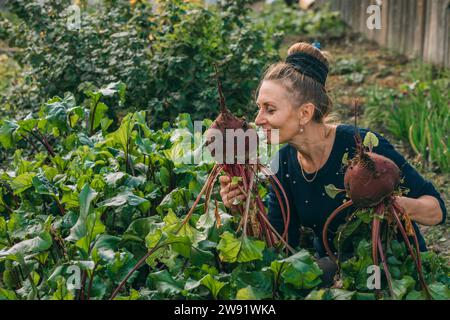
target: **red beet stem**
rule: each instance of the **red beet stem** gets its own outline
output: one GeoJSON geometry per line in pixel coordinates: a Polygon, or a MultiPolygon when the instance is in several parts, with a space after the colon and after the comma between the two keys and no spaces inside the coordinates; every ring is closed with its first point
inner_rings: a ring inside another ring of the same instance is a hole
{"type": "Polygon", "coordinates": [[[219,97],[220,105],[220,111],[222,114],[227,113],[229,113],[229,111],[226,106],[223,91],[222,85],[218,71],[216,64],[215,66],[214,64],[216,78],[217,80],[219,97]]]}
{"type": "Polygon", "coordinates": [[[382,216],[384,213],[384,205],[385,204],[381,203],[376,207],[375,211],[375,215],[377,215],[373,218],[372,225],[372,256],[374,265],[378,265],[378,251],[377,244],[378,246],[378,241],[377,241],[380,234],[381,217],[379,218],[378,216],[382,216]]]}
{"type": "Polygon", "coordinates": [[[393,207],[390,208],[390,213],[393,214],[398,226],[407,246],[411,256],[416,264],[418,274],[421,284],[422,288],[424,289],[426,293],[428,298],[431,299],[431,295],[428,288],[423,275],[422,263],[421,262],[420,250],[416,233],[414,229],[414,235],[413,235],[415,242],[415,247],[417,255],[415,255],[407,234],[399,217],[398,212],[405,215],[403,208],[397,204],[395,198],[393,202],[393,207]]]}
{"type": "Polygon", "coordinates": [[[180,227],[176,232],[176,234],[181,230],[184,225],[188,222],[194,211],[202,196],[214,181],[217,177],[221,169],[221,166],[216,164],[208,177],[207,180],[202,189],[198,195],[192,206],[190,210],[183,221],[180,227]]]}
{"type": "Polygon", "coordinates": [[[285,228],[282,235],[287,241],[288,238],[288,229],[290,221],[290,210],[289,201],[284,189],[275,174],[272,173],[269,169],[264,167],[261,164],[260,167],[265,174],[269,177],[269,181],[280,205],[280,208],[285,228]],[[277,188],[283,193],[284,203],[277,188]],[[286,211],[284,207],[285,203],[286,207],[286,211]]]}
{"type": "Polygon", "coordinates": [[[327,253],[331,260],[332,260],[337,264],[338,262],[336,257],[333,253],[329,245],[328,238],[328,230],[331,223],[335,218],[335,217],[353,204],[352,200],[349,200],[334,210],[333,212],[328,218],[323,228],[322,239],[325,249],[327,253]]]}
{"type": "Polygon", "coordinates": [[[381,238],[380,234],[378,234],[378,237],[376,241],[379,252],[385,273],[389,289],[391,296],[394,297],[394,293],[392,285],[392,278],[389,271],[385,254],[382,247],[381,238]]]}

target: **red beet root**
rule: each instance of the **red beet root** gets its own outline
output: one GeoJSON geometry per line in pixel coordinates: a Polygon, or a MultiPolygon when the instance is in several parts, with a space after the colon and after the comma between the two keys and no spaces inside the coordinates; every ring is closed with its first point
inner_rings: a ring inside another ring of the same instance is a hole
{"type": "Polygon", "coordinates": [[[364,153],[356,158],[347,169],[344,179],[344,184],[348,195],[352,200],[355,207],[364,208],[374,207],[387,197],[393,193],[400,183],[400,171],[397,165],[391,160],[385,157],[375,153],[364,153]]]}
{"type": "Polygon", "coordinates": [[[249,127],[245,119],[239,118],[232,114],[226,106],[220,79],[217,74],[218,87],[220,102],[220,113],[206,133],[206,145],[217,162],[222,163],[248,163],[251,154],[252,156],[256,149],[258,141],[256,130],[249,127]],[[216,154],[215,146],[217,149],[217,145],[212,145],[216,138],[222,139],[222,155],[216,154]],[[232,161],[226,161],[227,157],[227,142],[231,145],[232,143],[234,157],[231,157],[232,161]],[[227,131],[230,130],[233,135],[233,141],[227,141],[227,131]],[[238,150],[240,139],[243,139],[243,150],[238,150]],[[219,132],[220,136],[216,136],[219,132]],[[253,141],[250,137],[254,138],[253,141]]]}

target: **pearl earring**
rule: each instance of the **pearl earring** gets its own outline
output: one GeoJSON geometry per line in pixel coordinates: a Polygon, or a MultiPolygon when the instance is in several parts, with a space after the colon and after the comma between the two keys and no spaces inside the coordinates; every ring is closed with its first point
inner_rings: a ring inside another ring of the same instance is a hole
{"type": "Polygon", "coordinates": [[[302,133],[304,132],[304,130],[303,126],[301,126],[299,132],[302,133]]]}

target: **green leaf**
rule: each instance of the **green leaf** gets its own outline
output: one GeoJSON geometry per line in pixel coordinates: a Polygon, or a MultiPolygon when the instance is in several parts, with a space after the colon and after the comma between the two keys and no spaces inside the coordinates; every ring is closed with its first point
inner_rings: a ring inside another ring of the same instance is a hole
{"type": "Polygon", "coordinates": [[[116,252],[118,248],[118,244],[120,243],[121,239],[122,238],[110,235],[101,235],[96,241],[93,248],[96,249],[99,256],[100,257],[106,261],[110,261],[114,260],[115,252],[116,252]]]}
{"type": "Polygon", "coordinates": [[[270,266],[270,268],[277,276],[281,271],[281,276],[285,283],[292,284],[295,288],[311,289],[317,286],[321,282],[320,277],[323,273],[307,250],[301,250],[301,251],[285,259],[281,260],[273,261],[270,266]]]}
{"type": "Polygon", "coordinates": [[[104,117],[100,122],[101,128],[103,132],[104,134],[110,126],[114,122],[113,120],[106,117],[104,117]]]}
{"type": "Polygon", "coordinates": [[[136,138],[135,142],[140,152],[141,152],[146,155],[150,155],[155,152],[156,147],[157,147],[156,143],[152,142],[149,138],[142,138],[138,135],[136,138]]]}
{"type": "MultiPolygon", "coordinates": [[[[146,247],[150,250],[154,249],[157,245],[163,243],[163,241],[167,239],[167,234],[163,233],[161,228],[159,226],[153,225],[152,225],[149,232],[145,238],[146,247]]],[[[146,261],[150,266],[154,266],[156,264],[156,260],[162,256],[164,252],[167,248],[163,247],[153,252],[153,254],[148,257],[146,261]]]]}
{"type": "Polygon", "coordinates": [[[249,285],[245,287],[238,290],[236,294],[236,300],[259,300],[266,299],[271,297],[269,294],[249,285]]]}
{"type": "Polygon", "coordinates": [[[17,297],[15,292],[11,290],[3,289],[5,288],[0,288],[0,300],[17,300],[17,297]]]}
{"type": "Polygon", "coordinates": [[[36,175],[32,173],[25,173],[20,175],[13,179],[11,183],[11,187],[13,190],[15,194],[19,194],[31,187],[33,184],[33,177],[36,175]]]}
{"type": "Polygon", "coordinates": [[[413,290],[412,291],[408,293],[405,299],[408,300],[425,300],[427,299],[426,295],[423,291],[419,291],[413,290]]]}
{"type": "Polygon", "coordinates": [[[91,203],[97,196],[97,192],[91,188],[90,188],[89,184],[86,183],[83,187],[81,191],[79,196],[80,198],[80,217],[82,218],[86,218],[89,212],[91,207],[91,203]]]}
{"type": "Polygon", "coordinates": [[[84,250],[85,253],[88,253],[91,245],[91,242],[95,239],[97,235],[104,233],[105,227],[101,220],[101,212],[91,212],[84,221],[84,228],[79,229],[83,231],[85,230],[85,234],[81,238],[76,241],[76,246],[84,250]]]}
{"type": "Polygon", "coordinates": [[[101,95],[106,96],[111,96],[118,92],[119,96],[120,102],[122,105],[125,101],[126,86],[125,83],[118,81],[120,82],[117,82],[109,83],[106,87],[102,88],[98,91],[101,95]]]}
{"type": "Polygon", "coordinates": [[[160,292],[168,295],[172,295],[180,293],[183,289],[183,285],[179,282],[173,279],[169,272],[165,270],[160,271],[149,274],[149,280],[151,284],[154,288],[160,292]]]}
{"type": "Polygon", "coordinates": [[[431,295],[434,300],[450,300],[450,290],[449,286],[441,283],[435,282],[431,284],[430,283],[429,288],[431,295]]]}
{"type": "Polygon", "coordinates": [[[75,225],[70,229],[70,235],[65,239],[68,241],[77,241],[86,236],[88,232],[87,227],[87,221],[89,212],[91,209],[91,204],[93,200],[97,197],[97,192],[90,188],[89,184],[86,183],[83,187],[80,193],[79,199],[80,209],[80,213],[77,221],[75,225]]]}
{"type": "Polygon", "coordinates": [[[345,190],[344,189],[340,189],[335,186],[336,185],[331,184],[326,186],[325,187],[325,191],[328,196],[334,200],[338,193],[345,192],[345,190]]]}
{"type": "Polygon", "coordinates": [[[92,129],[96,129],[100,124],[104,119],[105,121],[105,115],[108,109],[108,108],[104,103],[100,102],[99,101],[95,108],[94,121],[92,129]]]}
{"type": "Polygon", "coordinates": [[[167,187],[168,186],[170,185],[170,174],[169,170],[165,167],[161,167],[160,172],[159,178],[162,185],[167,187]]]}
{"type": "Polygon", "coordinates": [[[0,143],[2,144],[5,149],[13,147],[14,143],[14,133],[19,127],[19,126],[16,122],[8,120],[4,120],[0,128],[0,143]]]}
{"type": "MultiPolygon", "coordinates": [[[[208,208],[207,212],[206,212],[200,216],[199,220],[197,221],[196,226],[198,228],[207,230],[214,226],[216,222],[215,211],[215,207],[211,205],[208,208]]],[[[218,211],[220,212],[219,214],[224,212],[218,211]]]]}
{"type": "MultiPolygon", "coordinates": [[[[197,245],[199,241],[205,240],[207,235],[198,231],[188,223],[185,223],[181,228],[178,233],[178,235],[188,237],[192,243],[192,244],[197,245]]],[[[181,222],[175,214],[172,209],[169,209],[167,214],[164,218],[165,225],[163,229],[168,233],[176,231],[180,228],[181,222]]]]}
{"type": "Polygon", "coordinates": [[[306,297],[305,300],[329,300],[329,292],[324,289],[319,289],[321,290],[314,290],[309,293],[306,297]]]}
{"type": "Polygon", "coordinates": [[[332,300],[352,300],[353,297],[355,293],[354,291],[350,291],[339,289],[334,289],[334,288],[329,291],[332,298],[332,300]]]}
{"type": "Polygon", "coordinates": [[[395,298],[401,300],[410,290],[414,288],[415,284],[415,281],[411,276],[405,275],[402,279],[398,280],[394,280],[392,281],[392,285],[393,291],[395,298]]]}
{"type": "Polygon", "coordinates": [[[131,137],[133,126],[133,122],[134,114],[127,114],[122,120],[120,127],[117,130],[112,133],[108,135],[108,138],[112,139],[113,142],[120,145],[124,151],[127,150],[128,146],[129,138],[131,137]]]}
{"type": "Polygon", "coordinates": [[[128,227],[124,234],[125,235],[134,235],[140,238],[141,239],[145,239],[145,238],[149,233],[153,226],[158,223],[158,218],[156,217],[149,217],[145,218],[140,218],[133,221],[128,227]]]}
{"type": "Polygon", "coordinates": [[[43,175],[37,175],[32,178],[32,183],[37,193],[42,195],[46,195],[53,196],[53,197],[58,196],[58,192],[56,188],[52,185],[50,183],[43,175]]]}
{"type": "Polygon", "coordinates": [[[349,155],[347,151],[346,154],[345,152],[342,159],[342,163],[345,167],[346,166],[349,164],[349,158],[348,160],[349,155]]]}
{"type": "Polygon", "coordinates": [[[113,299],[116,300],[138,300],[140,296],[139,292],[136,290],[131,288],[129,296],[117,296],[113,299]]]}
{"type": "Polygon", "coordinates": [[[192,244],[188,236],[182,235],[177,235],[169,234],[166,241],[171,243],[170,247],[173,251],[180,254],[184,257],[186,258],[190,258],[191,248],[192,244]]]}
{"type": "Polygon", "coordinates": [[[337,236],[334,239],[333,243],[336,249],[337,248],[341,248],[347,238],[348,240],[352,234],[360,227],[363,221],[360,219],[356,219],[348,223],[344,224],[343,224],[339,227],[337,236]]]}
{"type": "Polygon", "coordinates": [[[376,297],[374,293],[368,293],[356,292],[354,297],[356,301],[357,300],[376,300],[376,297]]]}
{"type": "Polygon", "coordinates": [[[190,258],[190,263],[193,265],[202,266],[203,264],[207,264],[212,262],[213,260],[214,262],[214,254],[208,251],[200,249],[194,246],[191,247],[190,258]]]}
{"type": "Polygon", "coordinates": [[[242,177],[238,176],[233,176],[235,177],[232,177],[231,181],[231,185],[235,185],[239,184],[242,180],[242,177]]]}
{"type": "Polygon", "coordinates": [[[0,257],[5,257],[11,255],[15,255],[19,253],[23,255],[31,253],[36,253],[44,251],[49,249],[52,245],[52,240],[51,235],[47,232],[42,232],[37,236],[31,239],[21,241],[10,248],[6,250],[0,250],[0,257]]]}
{"type": "Polygon", "coordinates": [[[258,240],[252,240],[244,236],[239,239],[235,238],[233,234],[227,231],[221,235],[221,239],[217,247],[219,254],[220,259],[225,262],[247,262],[255,260],[262,260],[262,252],[265,247],[265,242],[258,240]]]}
{"type": "Polygon", "coordinates": [[[379,140],[375,134],[371,132],[367,132],[367,133],[365,136],[363,144],[371,150],[379,145],[379,140]]]}
{"type": "Polygon", "coordinates": [[[232,275],[232,279],[231,281],[236,288],[241,289],[245,288],[250,286],[253,293],[261,299],[272,298],[273,294],[273,276],[270,270],[259,271],[255,270],[247,271],[240,270],[244,268],[241,268],[238,267],[233,270],[232,275]]]}
{"type": "Polygon", "coordinates": [[[131,206],[138,206],[141,204],[148,202],[148,200],[135,195],[132,192],[128,191],[124,191],[112,198],[106,200],[98,204],[99,207],[118,207],[127,204],[131,206]]]}
{"type": "Polygon", "coordinates": [[[115,187],[118,181],[120,181],[126,174],[123,172],[115,172],[113,173],[109,173],[104,176],[105,180],[106,183],[110,186],[115,187]]]}
{"type": "Polygon", "coordinates": [[[73,300],[74,298],[73,294],[67,289],[67,285],[65,279],[62,277],[60,277],[57,282],[57,288],[51,298],[53,300],[73,300]]]}
{"type": "MultiPolygon", "coordinates": [[[[124,252],[116,252],[114,261],[107,264],[107,274],[110,280],[117,284],[124,279],[124,278],[135,265],[136,261],[131,253],[126,251],[124,252]]],[[[129,278],[128,283],[132,283],[137,275],[136,273],[131,277],[129,278]]],[[[103,290],[104,286],[102,287],[98,288],[103,290]]]]}
{"type": "Polygon", "coordinates": [[[220,291],[225,285],[226,284],[222,282],[215,279],[209,274],[208,274],[200,280],[200,283],[206,287],[206,289],[207,287],[213,296],[216,300],[220,291]]]}

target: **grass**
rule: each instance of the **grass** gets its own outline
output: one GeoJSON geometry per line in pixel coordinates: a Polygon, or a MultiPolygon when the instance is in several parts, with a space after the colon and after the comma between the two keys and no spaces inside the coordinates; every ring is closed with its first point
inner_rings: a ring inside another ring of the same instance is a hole
{"type": "Polygon", "coordinates": [[[450,154],[448,148],[450,144],[450,110],[449,106],[450,96],[449,86],[450,82],[449,72],[447,70],[439,71],[427,64],[417,64],[407,71],[407,77],[408,83],[400,85],[398,89],[387,88],[372,86],[366,89],[364,93],[366,97],[365,116],[365,126],[385,127],[394,137],[407,143],[425,166],[438,172],[450,173],[450,154]]]}

